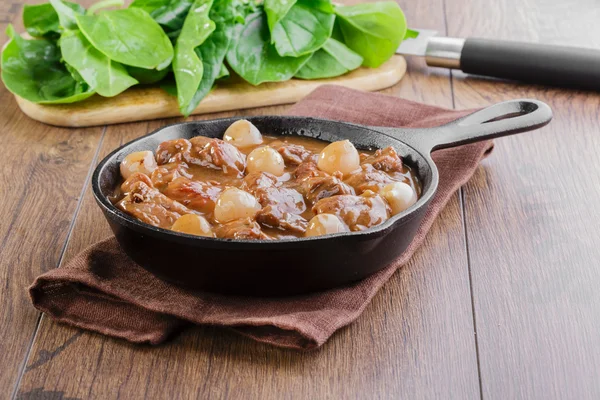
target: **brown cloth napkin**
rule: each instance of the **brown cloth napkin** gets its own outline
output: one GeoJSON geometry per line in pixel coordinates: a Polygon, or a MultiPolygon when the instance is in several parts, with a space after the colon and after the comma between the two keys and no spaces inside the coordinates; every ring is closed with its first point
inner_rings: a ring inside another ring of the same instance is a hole
{"type": "MultiPolygon", "coordinates": [[[[489,153],[493,145],[488,141],[436,152],[433,157],[440,171],[439,189],[412,244],[402,256],[383,270],[356,284],[323,292],[287,298],[256,298],[224,296],[210,293],[185,290],[160,280],[129,260],[112,237],[90,247],[61,268],[55,269],[38,277],[29,290],[34,306],[56,320],[89,330],[139,343],[160,344],[173,333],[192,323],[228,327],[255,340],[283,347],[302,349],[310,349],[320,346],[337,330],[353,321],[359,316],[375,294],[397,269],[407,261],[422,242],[433,221],[455,191],[471,177],[481,159],[489,153]]],[[[290,109],[291,115],[320,117],[375,126],[405,127],[431,127],[446,123],[464,115],[469,112],[447,110],[380,94],[366,93],[335,86],[323,86],[290,109]]]]}

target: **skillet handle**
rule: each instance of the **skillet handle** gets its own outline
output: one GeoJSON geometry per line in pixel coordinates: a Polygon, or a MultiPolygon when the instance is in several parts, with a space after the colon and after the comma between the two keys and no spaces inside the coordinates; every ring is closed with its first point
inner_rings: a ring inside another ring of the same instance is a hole
{"type": "Polygon", "coordinates": [[[430,128],[409,128],[371,127],[372,129],[393,137],[402,141],[424,154],[428,154],[434,150],[453,147],[475,142],[537,129],[549,123],[552,118],[552,112],[549,106],[541,101],[528,99],[519,99],[499,103],[480,110],[442,126],[430,128]]]}
{"type": "Polygon", "coordinates": [[[430,151],[457,146],[538,129],[548,124],[552,118],[552,112],[549,106],[542,101],[527,99],[519,99],[499,103],[475,112],[464,117],[433,130],[426,141],[430,151]]]}

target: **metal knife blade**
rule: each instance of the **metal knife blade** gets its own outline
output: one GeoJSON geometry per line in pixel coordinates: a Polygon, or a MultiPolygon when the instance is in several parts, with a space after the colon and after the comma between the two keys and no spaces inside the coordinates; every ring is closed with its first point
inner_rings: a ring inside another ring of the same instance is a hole
{"type": "Polygon", "coordinates": [[[418,33],[417,37],[405,38],[395,52],[400,54],[422,56],[426,58],[427,65],[441,67],[456,69],[460,69],[460,62],[461,54],[465,41],[464,39],[442,37],[436,36],[438,31],[421,29],[410,29],[418,33]]]}
{"type": "Polygon", "coordinates": [[[433,30],[417,29],[410,29],[413,31],[418,32],[418,36],[415,38],[408,38],[403,40],[400,45],[396,51],[396,53],[400,54],[422,56],[426,56],[427,47],[430,38],[437,35],[439,33],[433,30]]]}

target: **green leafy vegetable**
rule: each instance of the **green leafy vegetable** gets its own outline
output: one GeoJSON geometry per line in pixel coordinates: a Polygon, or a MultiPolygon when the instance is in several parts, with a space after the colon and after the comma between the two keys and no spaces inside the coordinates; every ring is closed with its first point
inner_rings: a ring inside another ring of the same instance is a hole
{"type": "MultiPolygon", "coordinates": [[[[60,32],[59,16],[50,2],[45,4],[33,5],[25,5],[23,12],[23,22],[26,29],[29,34],[34,37],[56,37],[60,32]]],[[[78,4],[69,2],[63,2],[60,9],[69,8],[75,13],[83,14],[86,10],[78,4]]]]}
{"type": "Polygon", "coordinates": [[[265,14],[260,9],[246,18],[246,24],[236,26],[237,40],[227,54],[227,60],[232,69],[239,75],[248,82],[255,85],[265,82],[275,82],[288,80],[295,74],[310,57],[310,54],[299,57],[281,57],[275,48],[270,42],[269,30],[265,14]]]}
{"type": "Polygon", "coordinates": [[[186,116],[192,112],[194,107],[190,109],[192,99],[202,79],[203,73],[203,64],[195,50],[196,47],[200,46],[215,29],[215,23],[209,19],[209,12],[214,0],[195,0],[185,21],[175,46],[175,56],[173,62],[173,70],[177,84],[178,102],[182,113],[186,116]]]}
{"type": "Polygon", "coordinates": [[[177,88],[176,84],[174,80],[163,80],[160,85],[160,88],[164,90],[167,93],[172,96],[177,97],[177,88]]]}
{"type": "Polygon", "coordinates": [[[76,17],[77,23],[82,32],[94,47],[111,59],[120,63],[141,68],[162,70],[170,64],[173,58],[173,47],[168,37],[162,29],[147,12],[136,8],[105,11],[96,16],[80,15],[76,17]]]}
{"type": "Polygon", "coordinates": [[[60,26],[65,29],[77,29],[76,15],[81,15],[85,13],[85,9],[76,3],[64,2],[61,0],[49,0],[52,6],[57,14],[59,21],[60,26]]]}
{"type": "Polygon", "coordinates": [[[330,38],[321,49],[314,53],[309,60],[298,72],[295,76],[302,79],[313,79],[330,78],[344,74],[359,67],[363,61],[362,57],[337,40],[330,38]]]}
{"type": "Polygon", "coordinates": [[[58,48],[53,42],[44,39],[34,40],[27,40],[16,34],[13,27],[9,25],[6,32],[11,40],[2,53],[2,79],[7,88],[14,94],[32,102],[48,104],[55,103],[69,103],[79,101],[91,96],[95,93],[84,83],[76,81],[71,74],[60,61],[61,54],[58,48]]]}
{"type": "Polygon", "coordinates": [[[85,82],[99,94],[106,97],[112,97],[122,92],[131,86],[139,82],[130,76],[124,66],[110,59],[91,45],[91,44],[79,30],[74,31],[67,31],[61,36],[60,43],[61,52],[64,60],[81,75],[85,82]]]}
{"type": "Polygon", "coordinates": [[[59,30],[59,21],[58,16],[51,4],[47,3],[46,4],[32,5],[24,5],[23,12],[23,22],[26,29],[29,34],[34,37],[42,37],[50,33],[57,33],[59,30]]]}
{"type": "Polygon", "coordinates": [[[222,63],[220,69],[215,79],[219,79],[229,77],[230,75],[230,73],[226,66],[223,64],[222,63]]]}
{"type": "Polygon", "coordinates": [[[92,15],[96,13],[98,11],[102,9],[112,7],[123,6],[124,4],[124,0],[103,0],[98,2],[97,2],[90,6],[86,13],[88,15],[92,15]]]}
{"type": "Polygon", "coordinates": [[[335,19],[335,15],[323,11],[313,7],[311,0],[299,0],[296,4],[291,7],[285,16],[276,23],[271,30],[271,40],[280,55],[296,57],[314,52],[324,45],[327,40],[331,35],[335,19]]]}
{"type": "Polygon", "coordinates": [[[126,68],[130,75],[140,83],[143,84],[152,84],[161,81],[169,72],[168,68],[159,71],[157,70],[153,70],[135,67],[128,66],[126,68]]]}
{"type": "Polygon", "coordinates": [[[411,29],[407,29],[404,37],[403,40],[411,38],[416,38],[419,36],[419,32],[411,29]]]}
{"type": "Polygon", "coordinates": [[[177,29],[179,30],[172,31],[167,33],[167,35],[169,38],[173,43],[176,42],[176,41],[179,36],[181,32],[181,29],[177,29]]]}
{"type": "Polygon", "coordinates": [[[269,30],[272,32],[275,26],[288,12],[296,2],[298,0],[264,0],[264,9],[267,16],[269,30]]]}
{"type": "Polygon", "coordinates": [[[406,21],[403,13],[396,2],[386,1],[387,2],[367,3],[352,6],[336,7],[336,12],[344,39],[346,45],[364,58],[363,65],[374,68],[379,66],[394,54],[406,33],[406,21]]]}
{"type": "Polygon", "coordinates": [[[419,32],[407,30],[403,13],[393,1],[334,7],[330,0],[264,0],[264,4],[258,6],[256,0],[133,0],[129,8],[112,10],[106,8],[123,5],[124,0],[96,0],[86,11],[82,6],[63,0],[48,0],[49,3],[24,7],[23,22],[30,35],[42,39],[30,41],[15,34],[11,25],[7,31],[11,39],[2,52],[2,78],[8,89],[17,95],[37,103],[59,103],[79,101],[96,93],[107,97],[117,95],[135,84],[155,84],[176,96],[182,115],[189,115],[213,88],[217,80],[228,77],[231,70],[251,84],[285,81],[295,76],[302,79],[318,79],[339,76],[363,65],[376,68],[392,56],[402,39],[415,37],[419,32]]]}
{"type": "Polygon", "coordinates": [[[332,38],[341,42],[345,41],[344,40],[344,37],[339,22],[340,18],[336,18],[332,32],[331,38],[332,38]]]}
{"type": "Polygon", "coordinates": [[[219,0],[212,8],[209,15],[210,19],[215,22],[216,28],[201,46],[197,47],[195,51],[203,64],[203,73],[201,81],[186,110],[187,113],[191,113],[197,106],[202,99],[210,92],[216,79],[229,75],[229,71],[224,67],[223,62],[228,49],[234,38],[236,21],[239,21],[240,13],[240,0],[219,0]]]}
{"type": "Polygon", "coordinates": [[[191,6],[193,2],[192,0],[134,0],[130,6],[133,8],[139,8],[149,13],[156,22],[171,31],[177,31],[181,29],[191,6]]]}

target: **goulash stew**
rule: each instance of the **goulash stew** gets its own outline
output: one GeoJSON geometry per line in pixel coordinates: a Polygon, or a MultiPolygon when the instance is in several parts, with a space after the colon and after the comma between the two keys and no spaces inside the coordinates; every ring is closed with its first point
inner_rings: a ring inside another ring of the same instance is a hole
{"type": "Polygon", "coordinates": [[[370,151],[359,151],[347,140],[330,143],[310,138],[291,136],[273,137],[262,135],[254,125],[246,120],[238,120],[227,129],[222,140],[200,136],[189,139],[176,139],[161,143],[154,154],[150,151],[135,152],[126,156],[119,167],[124,181],[115,191],[113,201],[119,209],[141,221],[154,226],[199,236],[249,240],[273,240],[295,237],[306,237],[363,230],[378,225],[414,204],[421,192],[416,176],[392,147],[370,151]]]}

